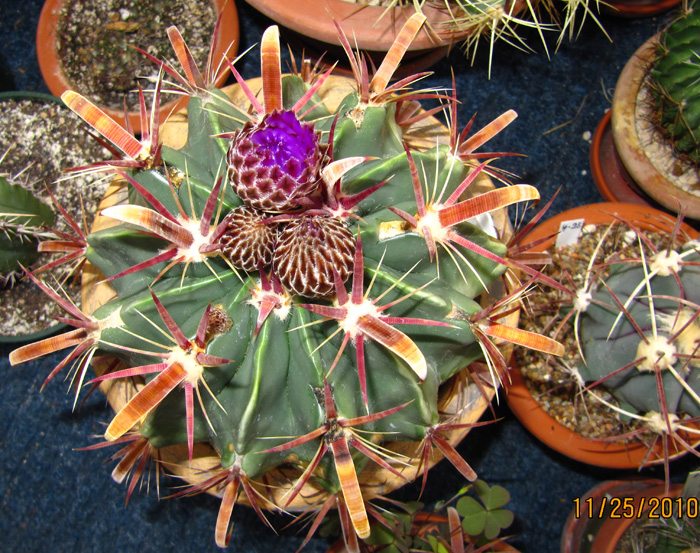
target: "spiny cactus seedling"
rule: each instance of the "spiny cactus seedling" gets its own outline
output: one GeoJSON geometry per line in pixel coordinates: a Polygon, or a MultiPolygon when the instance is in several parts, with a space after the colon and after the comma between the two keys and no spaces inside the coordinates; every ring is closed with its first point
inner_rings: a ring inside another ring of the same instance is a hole
{"type": "Polygon", "coordinates": [[[651,93],[653,118],[656,126],[663,136],[668,139],[678,157],[700,168],[700,11],[695,6],[695,1],[691,3],[660,35],[654,56],[651,60],[647,85],[651,93]]]}
{"type": "Polygon", "coordinates": [[[697,551],[700,546],[700,529],[697,517],[678,518],[674,517],[667,518],[646,518],[639,522],[635,522],[627,531],[627,533],[623,538],[625,544],[629,544],[630,548],[622,551],[644,551],[648,553],[685,553],[697,551]]]}
{"type": "Polygon", "coordinates": [[[41,238],[46,236],[48,227],[53,225],[55,218],[54,212],[49,205],[35,197],[34,193],[20,183],[10,180],[5,176],[0,176],[0,286],[12,286],[23,273],[23,267],[30,267],[39,257],[38,245],[41,238]]]}
{"type": "MultiPolygon", "coordinates": [[[[63,101],[121,150],[120,159],[94,163],[83,171],[109,171],[118,177],[99,226],[88,235],[87,257],[111,286],[107,301],[92,313],[82,312],[32,274],[32,278],[67,311],[71,332],[12,352],[13,365],[68,347],[70,352],[49,377],[70,366],[78,389],[85,383],[90,362],[97,354],[120,360],[100,369],[91,384],[125,382],[129,399],[106,428],[106,443],[121,444],[115,480],[131,479],[129,494],[153,457],[184,450],[184,467],[191,461],[193,484],[177,496],[210,491],[222,497],[215,535],[218,546],[228,544],[231,510],[237,501],[247,501],[264,520],[263,509],[283,510],[287,507],[323,512],[337,505],[348,535],[369,536],[365,500],[378,492],[362,476],[375,467],[401,478],[414,478],[418,470],[391,444],[416,443],[415,464],[426,470],[439,450],[471,481],[477,476],[446,438],[451,430],[464,431],[459,415],[468,408],[464,385],[471,366],[486,397],[498,384],[497,370],[505,365],[495,345],[505,339],[558,352],[559,343],[505,326],[503,317],[512,311],[508,299],[482,306],[475,300],[513,265],[533,272],[510,256],[501,234],[488,235],[471,218],[539,197],[535,187],[518,184],[475,193],[480,177],[498,172],[489,165],[497,155],[475,151],[516,116],[511,111],[474,134],[457,132],[455,94],[409,89],[421,74],[389,85],[390,78],[425,18],[416,14],[405,26],[386,59],[370,79],[366,63],[340,34],[354,71],[356,86],[340,102],[323,102],[324,95],[342,85],[312,71],[282,77],[278,28],[268,28],[261,40],[261,85],[246,84],[231,64],[240,89],[234,101],[212,86],[214,71],[199,72],[176,28],[167,31],[185,75],[163,61],[159,63],[172,86],[189,96],[186,139],[178,150],[160,142],[163,130],[141,94],[144,133],[138,140],[78,94],[67,92],[63,101]],[[417,100],[428,97],[446,100],[452,114],[450,133],[442,140],[420,131],[432,111],[421,113],[417,100]],[[456,390],[456,407],[444,414],[437,403],[441,386],[456,390]],[[494,373],[479,369],[484,354],[494,373]]],[[[96,281],[87,281],[87,293],[92,295],[96,281]]],[[[155,85],[154,106],[164,81],[155,85]]]]}

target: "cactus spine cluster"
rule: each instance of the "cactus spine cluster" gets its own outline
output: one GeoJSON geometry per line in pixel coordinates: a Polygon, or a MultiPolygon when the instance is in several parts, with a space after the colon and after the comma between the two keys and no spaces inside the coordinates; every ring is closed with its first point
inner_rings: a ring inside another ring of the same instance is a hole
{"type": "Polygon", "coordinates": [[[651,92],[655,121],[660,132],[669,140],[678,156],[700,167],[700,11],[691,6],[661,33],[650,68],[648,85],[651,92]]]}
{"type": "Polygon", "coordinates": [[[577,28],[581,27],[586,20],[592,20],[605,32],[597,16],[600,6],[597,2],[589,4],[589,0],[421,0],[412,3],[418,10],[427,7],[443,12],[447,16],[432,30],[445,41],[464,41],[465,53],[474,59],[479,41],[483,38],[489,41],[489,58],[491,62],[495,40],[501,40],[517,48],[528,51],[532,49],[519,33],[519,27],[533,28],[541,40],[543,47],[547,50],[547,44],[544,37],[546,31],[559,30],[559,43],[568,35],[569,40],[573,39],[577,28]]]}
{"type": "MultiPolygon", "coordinates": [[[[343,36],[357,85],[337,106],[325,104],[320,96],[331,71],[306,81],[296,74],[282,78],[277,28],[269,28],[261,42],[262,91],[251,90],[231,65],[245,101],[237,104],[211,85],[214,79],[195,68],[179,33],[173,27],[168,32],[186,77],[164,62],[160,67],[189,96],[187,141],[179,150],[159,143],[160,127],[145,116],[144,134],[139,141],[74,92],[63,94],[65,103],[122,150],[122,159],[97,163],[90,169],[114,172],[119,178],[111,198],[120,200],[101,213],[113,223],[88,235],[87,258],[110,283],[115,296],[90,314],[62,301],[74,331],[14,351],[10,361],[17,364],[58,349],[73,348],[51,376],[72,363],[78,390],[86,380],[91,358],[110,355],[119,360],[92,382],[133,381],[131,398],[107,427],[105,440],[123,445],[114,479],[142,475],[148,458],[163,448],[181,445],[191,461],[199,447],[209,446],[208,475],[182,494],[211,490],[223,496],[216,528],[217,545],[227,545],[230,512],[241,491],[255,510],[283,508],[296,500],[322,514],[337,504],[350,536],[368,537],[367,493],[357,476],[370,464],[401,477],[410,460],[386,449],[391,442],[418,442],[420,463],[427,466],[434,450],[440,450],[471,481],[477,477],[445,438],[450,421],[437,409],[440,385],[485,356],[494,370],[504,365],[494,344],[505,338],[527,345],[534,337],[502,324],[507,302],[482,307],[476,299],[518,261],[509,258],[504,236],[489,234],[471,222],[473,217],[539,197],[533,186],[513,185],[477,194],[475,180],[492,170],[473,152],[515,117],[510,111],[474,135],[451,128],[449,137],[421,150],[410,146],[427,114],[420,114],[416,97],[442,97],[456,110],[455,96],[409,89],[418,76],[389,86],[390,77],[425,18],[417,14],[409,21],[373,78],[343,36]]],[[[30,275],[57,302],[59,293],[30,275]]],[[[539,345],[556,351],[558,343],[542,338],[539,345]]],[[[485,387],[498,386],[495,373],[485,387]]],[[[157,83],[154,102],[157,106],[161,84],[157,83]]]]}

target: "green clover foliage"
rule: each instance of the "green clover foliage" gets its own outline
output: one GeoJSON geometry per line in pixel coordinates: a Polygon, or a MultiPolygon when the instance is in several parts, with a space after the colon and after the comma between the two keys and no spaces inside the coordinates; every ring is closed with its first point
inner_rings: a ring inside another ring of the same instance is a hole
{"type": "Polygon", "coordinates": [[[464,496],[459,499],[456,505],[456,509],[462,518],[462,526],[465,532],[471,536],[482,536],[489,541],[494,539],[500,534],[501,530],[507,528],[512,524],[514,516],[511,511],[503,508],[510,500],[510,494],[506,489],[498,485],[490,486],[482,480],[476,480],[472,486],[478,500],[471,496],[464,496]]]}

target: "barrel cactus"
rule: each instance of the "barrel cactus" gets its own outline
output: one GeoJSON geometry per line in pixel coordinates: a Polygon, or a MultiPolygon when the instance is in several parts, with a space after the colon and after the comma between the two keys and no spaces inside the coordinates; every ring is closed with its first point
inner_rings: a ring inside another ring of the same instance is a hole
{"type": "Polygon", "coordinates": [[[12,286],[18,277],[22,276],[24,267],[30,267],[39,257],[38,245],[41,238],[47,234],[48,227],[53,225],[55,216],[51,207],[36,197],[34,193],[22,184],[4,176],[0,176],[0,284],[4,286],[12,286]]]}
{"type": "MultiPolygon", "coordinates": [[[[418,75],[389,86],[390,77],[425,18],[416,14],[405,26],[385,61],[370,80],[365,62],[342,37],[355,73],[355,87],[336,106],[321,100],[331,74],[308,71],[281,77],[278,29],[271,26],[261,39],[261,91],[243,81],[232,64],[240,93],[230,97],[213,87],[212,71],[199,72],[176,28],[167,31],[185,75],[163,61],[159,63],[170,84],[189,96],[186,141],[174,148],[160,142],[164,133],[140,96],[145,131],[139,140],[74,92],[64,93],[63,101],[121,150],[118,159],[99,162],[81,170],[112,172],[117,177],[100,222],[87,237],[87,259],[101,274],[84,282],[89,296],[100,280],[110,285],[107,301],[93,312],[79,310],[33,274],[31,278],[66,309],[73,331],[12,352],[13,365],[65,347],[71,351],[50,376],[71,365],[77,391],[86,383],[91,359],[116,359],[99,365],[91,385],[124,382],[128,399],[105,430],[106,444],[122,444],[113,478],[121,482],[131,474],[130,494],[151,459],[179,447],[194,481],[181,495],[209,491],[223,497],[216,527],[216,544],[227,545],[231,510],[238,500],[249,503],[264,518],[263,509],[312,509],[321,515],[337,504],[350,534],[365,538],[370,534],[365,500],[378,491],[362,483],[362,472],[374,465],[401,478],[413,478],[408,457],[391,451],[391,443],[417,442],[417,465],[427,467],[435,451],[443,453],[469,480],[477,477],[445,437],[465,404],[450,416],[438,410],[439,387],[467,367],[490,366],[494,375],[475,370],[493,391],[503,362],[495,345],[505,339],[557,351],[558,343],[508,326],[503,322],[521,288],[500,300],[482,306],[475,300],[513,266],[534,273],[512,255],[499,228],[487,234],[473,219],[514,203],[539,199],[534,186],[513,185],[476,193],[476,181],[491,171],[490,161],[498,155],[474,152],[515,117],[511,111],[471,136],[452,127],[447,140],[419,132],[430,112],[421,114],[417,99],[430,96],[446,100],[454,115],[456,97],[444,92],[410,91],[418,75]]],[[[163,82],[155,85],[155,106],[163,82]]]]}
{"type": "MultiPolygon", "coordinates": [[[[600,383],[611,392],[620,403],[620,409],[629,416],[646,418],[657,433],[677,437],[680,441],[674,446],[684,448],[679,430],[684,423],[682,419],[700,417],[700,354],[698,350],[700,331],[700,248],[697,241],[671,241],[668,246],[657,248],[652,240],[640,236],[638,256],[610,262],[609,273],[586,298],[579,303],[579,334],[585,365],[579,369],[583,379],[591,383],[600,383]]],[[[591,271],[599,271],[600,267],[593,265],[591,271]]]]}
{"type": "Polygon", "coordinates": [[[650,65],[648,87],[650,91],[655,125],[662,135],[667,138],[679,158],[696,166],[700,166],[700,11],[692,5],[683,11],[660,35],[654,56],[650,65]]]}

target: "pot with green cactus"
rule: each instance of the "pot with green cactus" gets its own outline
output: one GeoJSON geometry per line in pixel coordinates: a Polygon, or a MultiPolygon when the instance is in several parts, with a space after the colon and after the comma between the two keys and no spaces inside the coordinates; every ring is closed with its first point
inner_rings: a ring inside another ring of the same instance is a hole
{"type": "Polygon", "coordinates": [[[598,543],[602,553],[611,552],[634,553],[638,551],[649,553],[693,553],[700,550],[700,517],[698,517],[698,505],[700,490],[696,473],[691,473],[684,484],[678,484],[678,491],[666,493],[657,492],[660,504],[655,502],[637,519],[626,520],[615,529],[602,528],[594,543],[595,548],[598,543]]]}
{"type": "Polygon", "coordinates": [[[27,286],[24,282],[26,271],[31,271],[60,287],[74,299],[80,296],[79,278],[82,263],[77,259],[83,246],[76,232],[82,233],[82,229],[49,191],[38,196],[35,187],[22,178],[14,178],[0,173],[0,287],[3,303],[2,312],[5,317],[0,335],[0,342],[17,342],[37,340],[63,330],[65,326],[57,317],[61,310],[56,308],[53,301],[33,286],[27,286]],[[64,215],[68,227],[60,229],[55,225],[60,214],[64,215]],[[44,198],[51,200],[51,206],[44,198]]]}
{"type": "MultiPolygon", "coordinates": [[[[639,188],[641,196],[673,212],[682,211],[688,218],[700,219],[700,149],[698,136],[700,124],[698,105],[698,84],[700,76],[700,61],[697,53],[700,49],[700,8],[694,0],[684,1],[682,8],[660,34],[650,39],[637,50],[623,70],[616,85],[611,114],[611,122],[615,146],[626,171],[639,188]]],[[[606,175],[600,176],[604,186],[606,175]]]]}
{"type": "MultiPolygon", "coordinates": [[[[15,350],[9,359],[15,365],[63,349],[70,351],[49,377],[69,367],[75,391],[100,385],[117,411],[96,449],[117,444],[115,481],[129,480],[130,495],[152,460],[190,482],[177,496],[209,492],[222,497],[214,538],[221,547],[228,543],[231,512],[236,502],[250,504],[265,521],[264,511],[300,511],[315,518],[311,531],[331,508],[338,508],[345,536],[369,536],[366,501],[424,473],[443,455],[470,481],[477,476],[453,446],[476,422],[497,389],[505,364],[500,347],[507,342],[559,352],[558,342],[508,326],[524,288],[519,279],[538,273],[521,260],[502,215],[505,206],[538,199],[537,189],[526,184],[496,187],[488,177],[496,156],[474,151],[515,118],[511,110],[473,135],[452,125],[439,138],[429,117],[441,109],[422,112],[417,98],[441,98],[456,122],[454,93],[410,89],[419,76],[389,86],[390,77],[425,18],[417,14],[408,21],[385,60],[372,76],[339,30],[354,72],[354,82],[314,72],[306,62],[296,74],[282,77],[278,28],[270,27],[261,39],[261,79],[245,82],[231,64],[238,86],[220,92],[194,64],[177,28],[168,32],[183,73],[165,61],[160,64],[169,84],[189,97],[188,109],[162,128],[141,94],[144,132],[139,140],[76,92],[66,92],[62,99],[120,151],[119,160],[97,161],[81,170],[106,172],[116,177],[87,240],[83,309],[63,300],[59,291],[33,273],[27,276],[66,310],[71,332],[15,350]]],[[[159,80],[153,94],[156,107],[164,80],[159,80]]]]}
{"type": "Polygon", "coordinates": [[[572,38],[576,29],[587,20],[592,20],[602,27],[598,21],[598,10],[603,3],[586,0],[419,0],[415,1],[391,0],[372,2],[361,0],[323,0],[321,4],[315,0],[302,0],[294,5],[276,0],[245,0],[264,14],[303,37],[320,53],[340,45],[333,22],[337,21],[347,35],[353,37],[361,49],[381,55],[389,49],[402,25],[411,15],[417,12],[427,16],[426,26],[408,49],[412,65],[425,68],[438,61],[451,47],[461,44],[465,51],[465,56],[473,61],[479,43],[483,39],[489,42],[489,60],[492,60],[495,43],[503,42],[524,50],[534,49],[519,35],[519,28],[534,28],[546,50],[545,35],[553,30],[559,32],[559,40],[565,37],[572,38]]]}
{"type": "MultiPolygon", "coordinates": [[[[62,311],[30,282],[23,278],[25,268],[42,273],[44,277],[61,284],[75,302],[80,300],[80,279],[73,276],[81,263],[72,264],[61,249],[58,231],[65,238],[74,234],[74,229],[60,221],[58,204],[67,206],[67,214],[71,222],[82,220],[83,208],[94,211],[106,188],[92,174],[60,183],[63,167],[86,163],[95,156],[108,153],[99,143],[85,133],[86,127],[57,97],[40,93],[12,91],[0,94],[0,161],[2,232],[0,236],[3,262],[0,292],[0,342],[11,342],[34,340],[61,329],[61,323],[54,319],[62,315],[62,311]],[[63,258],[67,263],[54,263],[63,258]]],[[[92,220],[88,214],[85,221],[92,220]]]]}
{"type": "Polygon", "coordinates": [[[528,297],[529,308],[522,318],[522,327],[558,338],[564,345],[566,353],[559,359],[516,351],[518,367],[517,386],[509,387],[508,402],[526,427],[557,450],[585,463],[618,468],[638,468],[662,463],[668,482],[671,469],[669,460],[687,453],[698,455],[695,448],[700,438],[697,422],[700,415],[700,367],[697,340],[700,335],[699,252],[696,231],[679,220],[660,211],[630,204],[604,203],[587,206],[559,214],[542,225],[525,240],[540,240],[539,247],[548,248],[553,263],[542,271],[552,279],[550,284],[537,286],[528,297]],[[527,418],[534,404],[543,406],[557,422],[538,425],[527,418]],[[555,426],[567,427],[571,437],[554,440],[555,426]]]}

